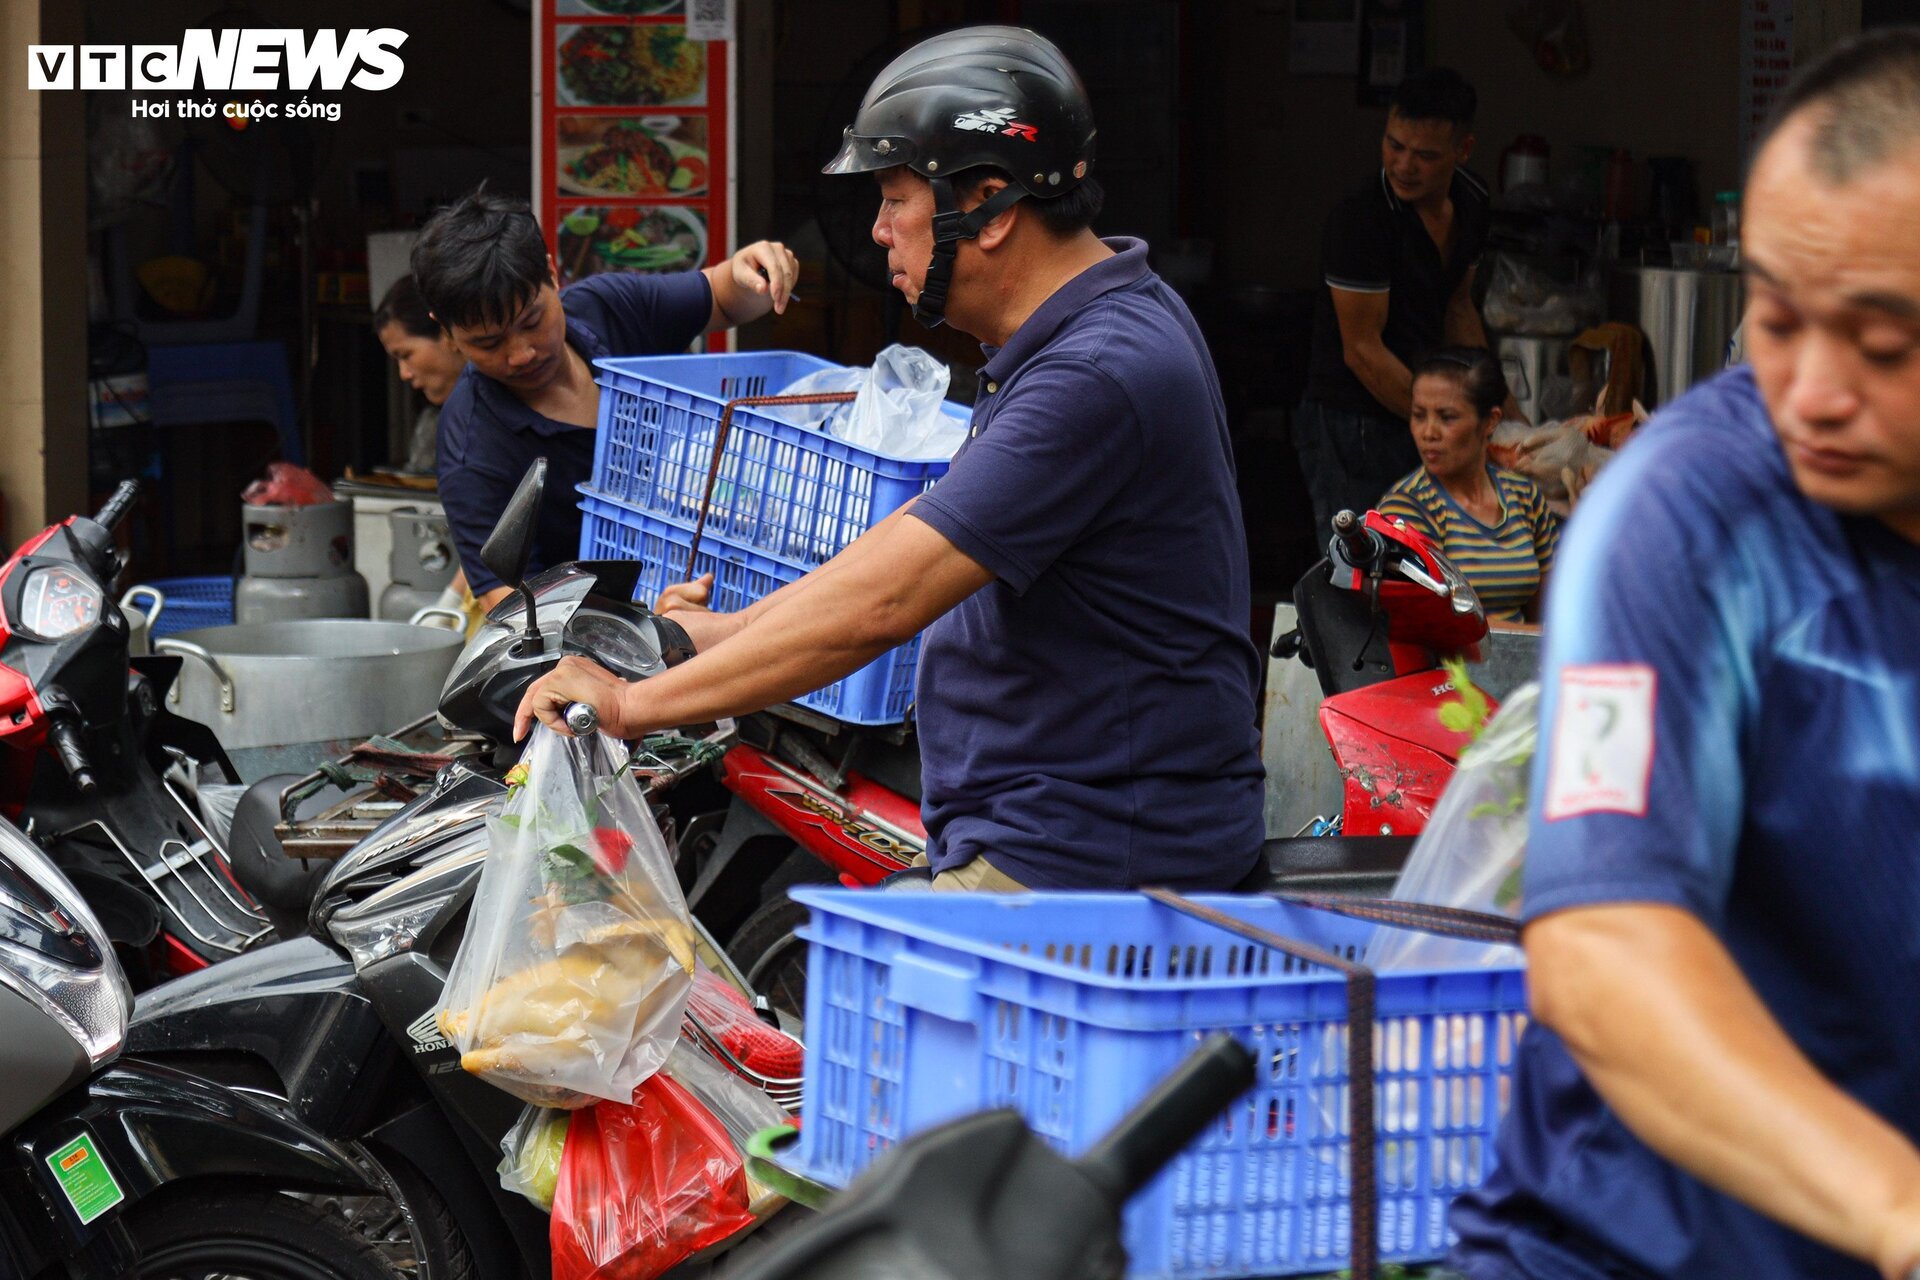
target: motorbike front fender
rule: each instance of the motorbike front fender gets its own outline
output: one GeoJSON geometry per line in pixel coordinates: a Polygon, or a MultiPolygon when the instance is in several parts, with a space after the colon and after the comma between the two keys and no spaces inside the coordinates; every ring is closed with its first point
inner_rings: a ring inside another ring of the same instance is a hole
{"type": "Polygon", "coordinates": [[[125,1058],[107,1067],[83,1086],[55,1100],[7,1138],[6,1159],[31,1189],[60,1252],[77,1254],[153,1193],[199,1179],[259,1180],[278,1189],[380,1193],[380,1185],[347,1148],[315,1133],[272,1096],[233,1089],[154,1063],[125,1058]],[[117,1203],[85,1221],[54,1174],[52,1157],[83,1135],[122,1196],[117,1203]]]}

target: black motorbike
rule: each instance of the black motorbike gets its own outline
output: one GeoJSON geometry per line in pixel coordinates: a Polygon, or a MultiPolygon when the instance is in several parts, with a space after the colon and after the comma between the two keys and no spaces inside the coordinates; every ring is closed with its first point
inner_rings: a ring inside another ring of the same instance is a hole
{"type": "MultiPolygon", "coordinates": [[[[435,1021],[487,851],[486,820],[505,799],[504,773],[517,752],[508,745],[491,757],[455,764],[321,877],[310,906],[307,936],[273,943],[146,993],[135,1007],[118,1061],[39,1108],[12,1143],[3,1176],[35,1186],[37,1262],[81,1258],[80,1275],[328,1277],[349,1280],[394,1276],[502,1280],[549,1274],[548,1218],[499,1182],[500,1142],[523,1104],[465,1071],[435,1021]],[[47,1157],[85,1128],[126,1199],[89,1222],[61,1210],[48,1185],[47,1157]]],[[[655,674],[690,650],[678,629],[631,601],[636,565],[578,563],[523,577],[545,469],[535,464],[483,552],[491,569],[520,586],[468,646],[443,689],[440,712],[448,722],[509,744],[512,714],[526,688],[567,653],[587,652],[629,679],[655,674]]],[[[687,1029],[702,1049],[783,1104],[797,1106],[799,1081],[771,1079],[735,1058],[690,1017],[687,1029]]],[[[702,938],[703,957],[719,973],[729,972],[716,946],[702,938]]]]}
{"type": "Polygon", "coordinates": [[[0,568],[0,792],[8,815],[46,850],[97,913],[136,989],[238,954],[270,937],[269,921],[235,882],[216,826],[197,803],[200,785],[237,782],[237,775],[209,729],[166,711],[165,698],[181,667],[177,656],[130,657],[129,624],[110,594],[123,566],[111,535],[137,494],[135,483],[125,482],[96,516],[71,516],[28,540],[0,568]]]}

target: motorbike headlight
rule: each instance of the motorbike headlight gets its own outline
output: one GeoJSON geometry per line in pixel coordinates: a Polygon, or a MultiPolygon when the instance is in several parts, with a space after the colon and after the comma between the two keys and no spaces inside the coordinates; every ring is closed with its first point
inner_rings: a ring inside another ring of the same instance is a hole
{"type": "Polygon", "coordinates": [[[333,939],[348,951],[357,972],[389,956],[414,949],[422,931],[434,921],[454,896],[477,875],[488,850],[484,823],[461,839],[461,849],[450,849],[446,855],[363,900],[334,912],[326,926],[333,939]]]}
{"type": "Polygon", "coordinates": [[[101,617],[104,599],[100,587],[73,569],[63,565],[48,565],[32,570],[22,585],[19,624],[23,629],[44,640],[57,640],[94,626],[101,617]]]}
{"type": "Polygon", "coordinates": [[[9,823],[0,822],[0,979],[64,1026],[96,1066],[114,1056],[123,1043],[133,1003],[130,985],[112,950],[107,934],[82,897],[43,852],[9,823]]]}

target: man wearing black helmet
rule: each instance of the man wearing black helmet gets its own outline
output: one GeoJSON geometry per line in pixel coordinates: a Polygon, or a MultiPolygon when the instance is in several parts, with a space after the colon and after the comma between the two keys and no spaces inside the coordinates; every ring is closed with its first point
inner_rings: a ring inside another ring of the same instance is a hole
{"type": "Polygon", "coordinates": [[[1222,400],[1204,341],[1184,305],[1147,266],[1144,243],[1095,236],[1094,125],[1083,85],[1057,48],[1030,31],[987,26],[938,35],[902,55],[876,78],[827,173],[874,175],[880,202],[873,238],[886,249],[893,282],[926,324],[949,323],[981,339],[986,356],[969,436],[941,483],[815,572],[737,615],[677,609],[701,656],[645,683],[629,685],[571,658],[527,694],[519,720],[555,722],[568,700],[586,700],[622,735],[751,710],[831,682],[925,629],[916,698],[923,767],[923,805],[936,888],[1232,887],[1255,867],[1261,842],[1263,780],[1254,730],[1257,655],[1247,633],[1248,575],[1222,400]]]}

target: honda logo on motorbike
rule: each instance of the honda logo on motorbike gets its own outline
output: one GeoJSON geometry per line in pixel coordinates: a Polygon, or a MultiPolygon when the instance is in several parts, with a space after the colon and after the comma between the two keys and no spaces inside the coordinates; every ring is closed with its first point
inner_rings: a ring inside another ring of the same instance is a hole
{"type": "Polygon", "coordinates": [[[439,1030],[437,1009],[430,1008],[408,1026],[407,1034],[415,1043],[415,1054],[453,1048],[452,1044],[439,1030]]]}

